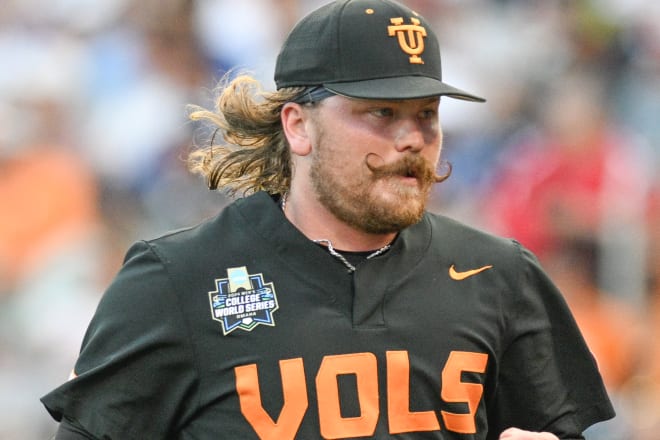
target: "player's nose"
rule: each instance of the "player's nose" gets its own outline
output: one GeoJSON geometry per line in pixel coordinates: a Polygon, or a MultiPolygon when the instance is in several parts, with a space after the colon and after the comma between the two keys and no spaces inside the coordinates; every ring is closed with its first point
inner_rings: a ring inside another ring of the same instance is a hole
{"type": "Polygon", "coordinates": [[[396,150],[400,152],[418,152],[422,150],[426,144],[426,140],[424,132],[420,126],[420,124],[413,120],[409,119],[406,119],[398,121],[395,131],[394,145],[396,150]]]}

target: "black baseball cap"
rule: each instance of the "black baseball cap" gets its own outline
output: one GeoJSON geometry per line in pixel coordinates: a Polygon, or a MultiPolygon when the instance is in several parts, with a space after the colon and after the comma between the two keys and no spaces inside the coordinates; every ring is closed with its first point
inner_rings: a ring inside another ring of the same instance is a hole
{"type": "Polygon", "coordinates": [[[312,12],[297,23],[286,39],[278,56],[275,71],[275,82],[278,88],[300,86],[321,86],[333,93],[350,97],[372,99],[409,99],[436,96],[446,96],[471,101],[485,102],[484,99],[442,82],[440,49],[437,38],[430,25],[421,15],[401,4],[391,0],[336,0],[312,12]]]}

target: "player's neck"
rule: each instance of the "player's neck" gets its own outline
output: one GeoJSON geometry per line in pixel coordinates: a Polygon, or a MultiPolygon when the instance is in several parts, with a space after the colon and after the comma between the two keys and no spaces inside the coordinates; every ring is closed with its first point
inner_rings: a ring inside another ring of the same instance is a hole
{"type": "Polygon", "coordinates": [[[331,242],[333,247],[345,251],[357,252],[370,251],[381,248],[394,240],[396,233],[378,234],[372,234],[355,228],[338,219],[314,197],[297,197],[298,192],[293,192],[284,198],[284,213],[288,220],[310,240],[327,240],[331,242]]]}

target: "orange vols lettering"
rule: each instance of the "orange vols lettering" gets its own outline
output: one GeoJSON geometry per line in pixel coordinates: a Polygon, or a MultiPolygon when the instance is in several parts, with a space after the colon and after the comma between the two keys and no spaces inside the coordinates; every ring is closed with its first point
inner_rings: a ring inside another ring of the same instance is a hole
{"type": "MultiPolygon", "coordinates": [[[[365,352],[343,355],[330,355],[323,358],[316,379],[320,435],[326,439],[340,439],[373,436],[380,416],[377,357],[372,353],[365,352]],[[359,417],[342,417],[338,380],[340,375],[354,375],[357,380],[357,393],[360,412],[359,417]]],[[[284,403],[276,422],[269,415],[262,406],[261,400],[257,364],[235,367],[236,385],[242,413],[261,440],[294,440],[308,407],[307,388],[302,357],[280,361],[280,366],[284,403]]],[[[463,372],[485,373],[489,356],[484,353],[452,351],[442,371],[441,399],[446,403],[466,403],[469,411],[465,414],[440,411],[446,430],[464,434],[473,434],[477,432],[475,418],[483,393],[483,384],[460,381],[463,372]]],[[[387,409],[390,434],[436,431],[442,430],[434,410],[410,412],[410,364],[408,351],[386,351],[387,375],[387,409]]]]}
{"type": "Polygon", "coordinates": [[[483,353],[452,351],[442,372],[442,386],[441,397],[445,402],[454,403],[467,403],[469,414],[458,414],[441,411],[446,428],[451,431],[464,434],[472,434],[476,433],[475,417],[478,405],[483,393],[483,385],[475,383],[467,383],[461,381],[462,372],[484,373],[487,365],[488,355],[483,353]]]}
{"type": "Polygon", "coordinates": [[[408,351],[386,351],[387,365],[387,378],[388,410],[389,430],[390,434],[410,432],[436,431],[441,429],[438,420],[434,411],[412,412],[409,411],[410,394],[410,386],[409,382],[410,374],[410,369],[408,351]]]}
{"type": "Polygon", "coordinates": [[[277,421],[273,421],[261,404],[260,390],[258,378],[258,372],[256,364],[252,364],[241,366],[235,368],[236,386],[240,402],[241,411],[261,440],[285,440],[294,439],[308,406],[308,400],[306,388],[306,383],[302,357],[288,360],[280,360],[280,366],[284,403],[277,421]]]}
{"type": "Polygon", "coordinates": [[[316,377],[320,430],[322,436],[326,439],[335,439],[368,436],[372,436],[375,431],[379,416],[379,400],[377,362],[375,355],[371,353],[354,353],[356,354],[325,356],[316,377]],[[345,418],[341,416],[341,412],[337,376],[353,374],[357,377],[357,387],[361,416],[345,418]]]}

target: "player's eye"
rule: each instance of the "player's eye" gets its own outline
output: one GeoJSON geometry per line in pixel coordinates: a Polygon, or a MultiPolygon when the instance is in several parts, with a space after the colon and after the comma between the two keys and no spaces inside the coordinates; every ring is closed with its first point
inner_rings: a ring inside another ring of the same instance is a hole
{"type": "Polygon", "coordinates": [[[432,109],[426,109],[421,111],[420,114],[420,118],[423,119],[428,119],[435,118],[437,114],[437,110],[434,108],[432,109]]]}
{"type": "Polygon", "coordinates": [[[371,110],[372,114],[378,117],[390,117],[394,115],[393,109],[385,107],[383,108],[376,108],[371,110]]]}

